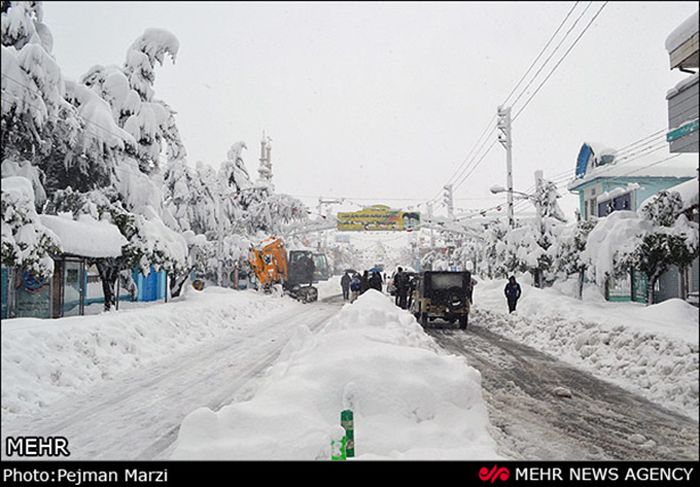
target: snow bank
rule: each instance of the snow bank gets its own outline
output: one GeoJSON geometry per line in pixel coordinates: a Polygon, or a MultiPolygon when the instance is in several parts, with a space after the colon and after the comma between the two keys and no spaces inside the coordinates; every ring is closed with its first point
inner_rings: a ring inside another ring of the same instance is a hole
{"type": "Polygon", "coordinates": [[[694,418],[698,418],[698,309],[679,299],[673,299],[647,307],[637,303],[614,303],[605,301],[594,286],[587,288],[582,301],[563,294],[560,288],[538,289],[521,282],[523,293],[515,313],[508,315],[503,290],[506,281],[482,281],[475,291],[475,322],[496,332],[558,357],[622,387],[642,395],[650,400],[694,418]]]}
{"type": "Polygon", "coordinates": [[[327,280],[318,282],[313,285],[318,289],[318,299],[320,300],[334,296],[342,296],[342,289],[340,283],[341,276],[336,275],[331,277],[327,280]]]}
{"type": "Polygon", "coordinates": [[[52,320],[25,318],[3,320],[1,331],[2,341],[2,421],[15,414],[35,413],[45,406],[70,394],[82,392],[118,374],[161,359],[200,343],[255,326],[267,315],[303,306],[288,298],[273,298],[250,291],[244,292],[212,287],[200,292],[189,292],[174,302],[157,304],[144,308],[104,313],[94,316],[70,317],[52,320]]]}
{"type": "Polygon", "coordinates": [[[463,358],[443,353],[408,312],[398,309],[382,294],[370,289],[353,304],[348,304],[317,334],[313,334],[305,327],[300,327],[251,400],[231,404],[216,412],[201,407],[186,417],[181,426],[172,459],[330,459],[330,441],[339,424],[341,410],[348,408],[354,410],[355,448],[357,459],[499,459],[495,451],[496,444],[487,432],[488,418],[481,392],[479,372],[468,366],[463,358]]]}

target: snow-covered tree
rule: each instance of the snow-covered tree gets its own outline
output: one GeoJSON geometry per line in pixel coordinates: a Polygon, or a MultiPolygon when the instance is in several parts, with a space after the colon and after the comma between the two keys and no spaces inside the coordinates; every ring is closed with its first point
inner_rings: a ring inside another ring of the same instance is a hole
{"type": "Polygon", "coordinates": [[[222,162],[218,174],[218,184],[217,188],[224,225],[224,231],[228,232],[233,229],[240,232],[245,230],[244,211],[242,206],[243,196],[242,191],[250,189],[252,185],[241,154],[246,145],[244,142],[237,142],[231,146],[227,154],[227,159],[222,162]]]}
{"type": "Polygon", "coordinates": [[[47,279],[53,272],[53,262],[51,255],[56,255],[60,253],[60,243],[54,234],[50,230],[43,226],[35,210],[34,195],[31,182],[27,179],[19,176],[15,176],[1,179],[2,195],[0,201],[0,211],[2,218],[1,258],[3,266],[17,267],[29,272],[38,278],[47,279]]]}
{"type": "Polygon", "coordinates": [[[647,296],[647,304],[654,304],[653,290],[657,279],[673,265],[683,268],[691,264],[698,255],[698,224],[689,221],[681,211],[683,205],[681,197],[677,192],[662,191],[639,211],[644,219],[651,222],[653,226],[651,230],[638,235],[636,243],[631,251],[626,253],[621,261],[621,265],[638,269],[646,275],[648,281],[647,296]]]}
{"type": "Polygon", "coordinates": [[[164,205],[170,212],[177,223],[177,227],[182,231],[187,231],[191,229],[191,202],[192,198],[191,189],[193,182],[192,177],[184,159],[179,159],[169,162],[163,179],[164,183],[163,189],[164,205]]]}
{"type": "Polygon", "coordinates": [[[555,256],[554,271],[565,279],[572,275],[577,274],[578,278],[577,294],[579,299],[582,299],[583,288],[585,272],[588,268],[589,262],[584,258],[583,254],[588,236],[597,223],[597,218],[593,218],[589,220],[581,220],[573,224],[567,225],[560,234],[555,244],[553,251],[555,256]]]}
{"type": "Polygon", "coordinates": [[[247,149],[246,143],[241,141],[232,145],[227,154],[227,159],[220,164],[219,177],[226,186],[236,194],[243,190],[250,188],[252,183],[241,154],[244,149],[247,149]]]}
{"type": "MultiPolygon", "coordinates": [[[[52,42],[50,33],[42,21],[43,15],[40,2],[3,2],[1,18],[2,99],[0,125],[2,160],[20,162],[25,160],[36,166],[54,164],[65,164],[70,167],[71,160],[69,156],[80,125],[77,119],[77,112],[64,98],[65,87],[61,70],[51,54],[52,42]]],[[[37,192],[37,200],[42,199],[37,192]]]]}
{"type": "Polygon", "coordinates": [[[533,202],[538,209],[542,218],[553,218],[561,222],[566,222],[566,218],[557,201],[561,196],[558,192],[556,185],[553,182],[543,179],[539,188],[535,193],[533,202]]]}

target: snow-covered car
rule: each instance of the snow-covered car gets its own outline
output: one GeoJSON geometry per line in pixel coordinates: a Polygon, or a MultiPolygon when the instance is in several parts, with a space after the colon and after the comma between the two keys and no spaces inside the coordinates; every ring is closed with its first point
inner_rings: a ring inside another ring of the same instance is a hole
{"type": "Polygon", "coordinates": [[[444,271],[427,271],[420,274],[413,293],[410,310],[419,321],[424,328],[430,320],[441,319],[453,323],[458,320],[460,329],[467,329],[470,306],[471,273],[467,271],[460,272],[444,271]]]}

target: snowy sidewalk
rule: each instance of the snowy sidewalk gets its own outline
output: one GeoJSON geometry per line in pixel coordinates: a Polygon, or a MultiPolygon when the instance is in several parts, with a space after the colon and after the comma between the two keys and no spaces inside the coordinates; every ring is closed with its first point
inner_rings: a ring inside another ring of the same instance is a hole
{"type": "MultiPolygon", "coordinates": [[[[3,437],[14,434],[50,436],[61,435],[68,439],[71,459],[92,460],[149,460],[167,458],[182,419],[198,407],[206,406],[215,410],[230,401],[247,397],[254,390],[258,377],[266,371],[297,327],[303,325],[316,329],[325,323],[339,308],[338,304],[321,303],[314,305],[302,305],[256,319],[244,320],[239,318],[237,328],[215,340],[196,344],[161,360],[142,365],[136,369],[129,370],[95,387],[67,397],[44,408],[35,416],[14,418],[3,427],[3,437]]],[[[266,302],[276,298],[267,297],[266,302]]]]}
{"type": "Polygon", "coordinates": [[[221,288],[211,287],[200,293],[193,291],[171,302],[91,316],[73,317],[51,320],[23,318],[2,321],[2,425],[16,416],[36,414],[47,406],[67,396],[82,393],[111,379],[121,373],[140,369],[148,365],[184,352],[198,345],[232,335],[242,335],[256,330],[265,318],[281,312],[292,314],[303,308],[301,304],[288,298],[267,296],[251,291],[239,292],[221,288]]]}
{"type": "Polygon", "coordinates": [[[481,316],[481,323],[488,323],[490,330],[553,355],[650,400],[697,420],[698,416],[698,309],[680,300],[671,300],[647,307],[636,303],[608,303],[587,288],[583,302],[565,294],[566,287],[540,289],[521,283],[523,293],[515,313],[508,315],[503,291],[505,281],[481,281],[475,289],[475,313],[481,316]]]}

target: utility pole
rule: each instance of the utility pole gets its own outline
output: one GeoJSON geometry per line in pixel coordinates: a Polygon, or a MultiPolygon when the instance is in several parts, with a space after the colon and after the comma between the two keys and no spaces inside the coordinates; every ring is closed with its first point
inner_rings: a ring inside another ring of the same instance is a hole
{"type": "Polygon", "coordinates": [[[497,111],[498,117],[498,142],[506,149],[507,159],[507,206],[509,225],[512,229],[515,224],[514,218],[513,197],[512,159],[512,145],[511,122],[511,107],[505,108],[499,106],[497,111]]]}
{"type": "Polygon", "coordinates": [[[430,224],[430,244],[431,250],[434,250],[435,244],[434,236],[434,232],[432,222],[432,204],[433,203],[429,202],[426,204],[427,208],[428,216],[428,221],[430,224]]]}
{"type": "Polygon", "coordinates": [[[447,208],[448,217],[451,222],[454,218],[453,190],[453,184],[448,184],[444,186],[445,192],[444,197],[444,201],[447,208]]]}
{"type": "MultiPolygon", "coordinates": [[[[543,216],[542,199],[543,175],[543,171],[537,170],[535,173],[535,182],[534,203],[536,210],[536,226],[538,233],[538,238],[542,238],[543,232],[542,220],[543,216]]],[[[542,287],[542,278],[541,271],[538,266],[536,271],[535,282],[535,287],[540,288],[542,287]]]]}
{"type": "MultiPolygon", "coordinates": [[[[324,204],[327,206],[333,204],[341,204],[345,201],[343,198],[337,199],[325,199],[321,196],[319,196],[318,208],[318,212],[319,218],[326,218],[322,213],[324,204]]],[[[318,235],[318,242],[317,247],[320,252],[321,250],[321,236],[323,232],[322,230],[319,230],[318,235]]],[[[327,248],[326,242],[324,237],[323,251],[327,248]]]]}

